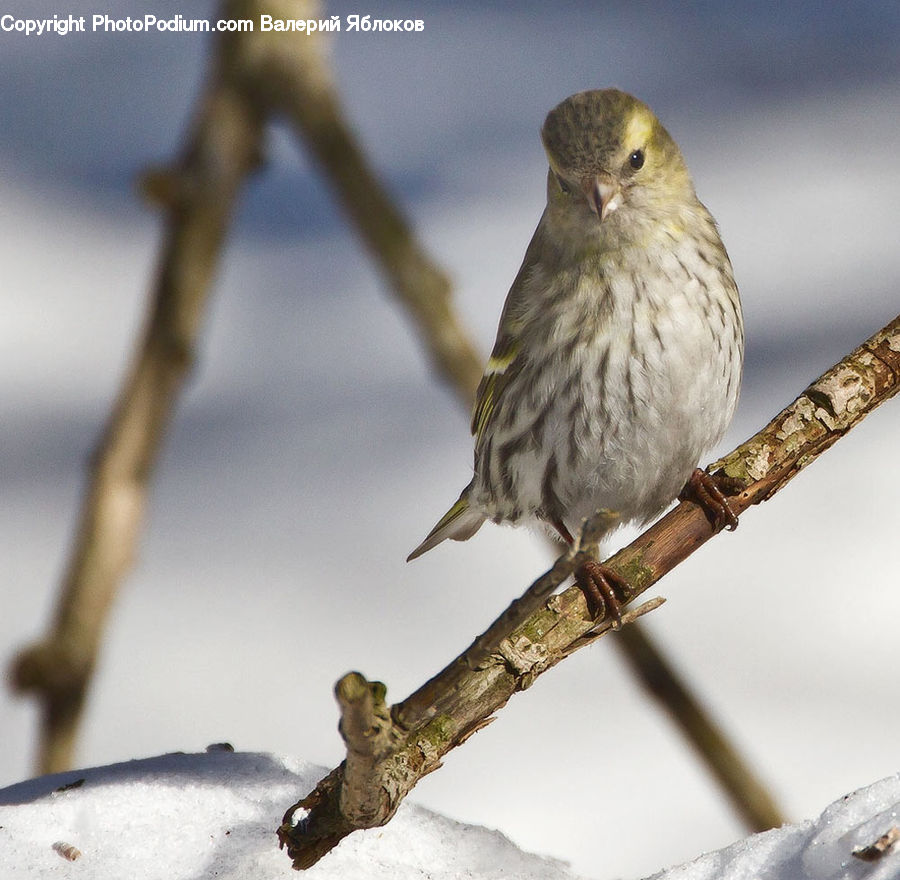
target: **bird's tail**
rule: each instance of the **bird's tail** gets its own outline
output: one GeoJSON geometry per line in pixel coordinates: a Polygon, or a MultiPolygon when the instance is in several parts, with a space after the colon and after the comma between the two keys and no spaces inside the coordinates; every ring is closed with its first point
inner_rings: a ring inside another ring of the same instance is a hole
{"type": "Polygon", "coordinates": [[[408,557],[407,562],[415,559],[434,547],[445,539],[450,539],[459,541],[466,540],[476,533],[485,520],[484,516],[471,508],[465,490],[458,500],[439,521],[420,545],[416,547],[408,557]]]}

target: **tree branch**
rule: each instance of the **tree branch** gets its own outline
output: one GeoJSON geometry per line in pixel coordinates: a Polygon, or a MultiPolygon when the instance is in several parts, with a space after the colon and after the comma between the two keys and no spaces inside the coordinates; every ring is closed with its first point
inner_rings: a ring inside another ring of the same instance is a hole
{"type": "MultiPolygon", "coordinates": [[[[388,743],[368,765],[366,788],[379,794],[366,802],[381,804],[376,811],[367,811],[363,824],[342,809],[352,761],[350,757],[321,781],[314,791],[288,810],[277,833],[297,869],[310,867],[354,829],[385,824],[420,777],[440,767],[441,757],[486,724],[516,691],[526,689],[534,679],[574,651],[610,631],[608,622],[590,620],[582,592],[574,586],[548,600],[522,620],[522,611],[530,607],[527,601],[518,610],[506,612],[482,638],[408,698],[390,709],[392,731],[379,730],[379,741],[388,743]]],[[[730,500],[736,514],[771,497],[878,405],[894,395],[900,387],[900,316],[828,371],[758,433],[708,469],[735,479],[745,488],[730,500]]],[[[631,602],[714,535],[713,529],[700,507],[684,500],[634,541],[604,563],[629,582],[631,602]]],[[[565,553],[548,573],[534,583],[525,594],[544,595],[566,577],[585,550],[580,547],[565,553]]],[[[357,672],[338,683],[338,688],[364,692],[367,684],[357,672]]],[[[360,800],[360,778],[355,777],[353,800],[360,800]]]]}
{"type": "MultiPolygon", "coordinates": [[[[402,213],[381,184],[345,120],[345,114],[325,63],[310,77],[293,35],[283,35],[280,45],[269,43],[265,76],[258,79],[265,87],[266,101],[283,113],[311,152],[395,296],[401,302],[417,326],[419,338],[441,378],[471,397],[481,377],[483,363],[452,306],[451,285],[446,273],[430,258],[402,213]]],[[[266,0],[266,8],[277,7],[279,3],[266,0]]]]}
{"type": "Polygon", "coordinates": [[[42,709],[39,769],[43,774],[70,768],[76,735],[109,610],[119,586],[131,565],[141,531],[150,478],[184,381],[190,369],[218,257],[243,182],[260,158],[263,119],[259,110],[237,81],[232,61],[237,37],[225,34],[184,150],[172,168],[149,175],[144,184],[148,195],[163,205],[168,221],[143,334],[98,447],[93,455],[88,488],[78,517],[79,523],[50,632],[40,641],[20,652],[10,674],[15,688],[38,695],[42,709]]]}
{"type": "Polygon", "coordinates": [[[679,728],[698,753],[730,801],[735,811],[750,829],[767,830],[784,824],[782,813],[769,792],[737,752],[730,741],[660,654],[653,641],[648,638],[644,627],[630,626],[622,629],[613,643],[617,645],[623,640],[628,640],[627,650],[622,651],[636,678],[673,718],[679,728]]]}
{"type": "MultiPolygon", "coordinates": [[[[290,118],[334,184],[341,201],[396,293],[413,314],[437,369],[456,383],[475,387],[479,361],[451,306],[449,279],[430,259],[379,182],[343,119],[321,34],[255,33],[221,34],[216,41],[210,75],[182,154],[172,167],[146,176],[144,191],[167,210],[165,237],[142,339],[136,344],[132,363],[95,452],[52,625],[41,641],[21,651],[11,666],[11,682],[19,692],[34,692],[43,706],[38,764],[40,772],[55,772],[71,766],[76,735],[111,605],[131,565],[140,537],[151,476],[185,378],[190,369],[209,290],[227,227],[244,178],[260,159],[264,123],[277,112],[290,118]]],[[[264,13],[279,19],[320,18],[318,0],[222,0],[222,18],[258,18],[264,13]]]]}

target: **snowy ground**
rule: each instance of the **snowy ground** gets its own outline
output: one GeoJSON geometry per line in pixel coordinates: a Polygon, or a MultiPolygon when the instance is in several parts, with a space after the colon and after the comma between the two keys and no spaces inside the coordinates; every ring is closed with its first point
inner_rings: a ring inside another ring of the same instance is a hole
{"type": "MultiPolygon", "coordinates": [[[[262,880],[292,876],[289,857],[278,849],[275,832],[285,808],[319,780],[326,769],[269,755],[215,751],[205,754],[175,754],[36,779],[0,791],[0,877],[90,876],[93,880],[162,877],[172,880],[207,877],[262,880]],[[74,853],[63,845],[79,850],[67,872],[62,869],[74,853]]],[[[310,880],[349,878],[356,880],[399,880],[514,877],[526,880],[575,880],[575,875],[559,862],[524,853],[498,832],[454,822],[419,806],[405,805],[388,826],[350,836],[329,857],[302,875],[310,880]]]]}
{"type": "MultiPolygon", "coordinates": [[[[203,754],[176,754],[39,778],[0,790],[0,876],[29,878],[90,876],[94,880],[137,880],[159,877],[175,880],[202,878],[272,880],[290,875],[288,857],[275,846],[274,833],[285,807],[322,777],[324,768],[267,754],[235,753],[219,749],[203,754]]],[[[886,880],[900,876],[900,850],[890,845],[875,861],[864,861],[852,854],[872,845],[900,824],[900,775],[895,775],[837,800],[816,819],[753,836],[656,875],[651,880],[886,880]]],[[[497,831],[456,822],[407,802],[386,827],[354,833],[303,875],[311,880],[500,880],[578,880],[563,863],[523,852],[497,831]]],[[[657,830],[650,818],[641,829],[649,840],[657,830]]]]}
{"type": "MultiPolygon", "coordinates": [[[[198,367],[159,466],[142,551],[113,614],[79,752],[79,765],[105,764],[228,740],[242,750],[300,755],[330,767],[342,758],[332,683],[351,668],[387,682],[391,699],[401,699],[455,655],[547,564],[541,545],[526,533],[486,526],[469,544],[443,547],[409,566],[403,560],[468,479],[471,451],[465,415],[428,374],[418,346],[316,177],[283,131],[274,132],[268,165],[249,187],[219,277],[198,367]],[[354,558],[335,562],[330,542],[350,529],[358,535],[354,558]]],[[[846,14],[840,4],[604,4],[428,5],[382,3],[383,17],[423,17],[427,30],[417,36],[343,34],[334,42],[334,61],[349,111],[377,165],[434,253],[455,277],[459,308],[485,351],[491,343],[500,307],[541,209],[545,169],[537,132],[546,110],[578,88],[618,84],[650,102],[682,146],[702,197],[719,220],[743,292],[749,355],[742,401],[727,445],[747,437],[822,370],[900,311],[900,169],[895,154],[900,138],[900,5],[865,1],[846,14]]],[[[159,229],[132,194],[138,170],[173,154],[200,79],[206,44],[187,35],[33,38],[0,32],[0,409],[0,551],[4,574],[0,662],[46,626],[69,541],[86,462],[122,373],[154,264],[159,229]]],[[[658,588],[670,600],[647,624],[749,755],[792,818],[815,816],[824,804],[899,767],[900,707],[887,686],[897,662],[898,400],[884,406],[777,497],[674,571],[658,588]]],[[[457,819],[498,828],[523,848],[568,860],[583,877],[641,876],[740,838],[742,830],[680,739],[629,679],[608,641],[568,660],[522,695],[415,790],[413,799],[457,819]],[[538,781],[522,769],[539,759],[553,770],[538,781]]],[[[30,776],[36,719],[32,705],[0,693],[0,785],[30,776]]],[[[93,11],[85,0],[59,7],[43,0],[27,4],[29,15],[93,11]]],[[[138,0],[113,0],[110,15],[154,11],[138,0]]]]}

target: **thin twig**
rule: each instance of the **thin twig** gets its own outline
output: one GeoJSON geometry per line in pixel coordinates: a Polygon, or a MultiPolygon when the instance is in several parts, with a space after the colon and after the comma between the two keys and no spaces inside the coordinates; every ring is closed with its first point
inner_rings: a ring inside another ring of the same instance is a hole
{"type": "MultiPolygon", "coordinates": [[[[552,598],[521,625],[501,638],[490,662],[473,669],[463,654],[390,712],[397,742],[372,763],[368,788],[383,793],[381,816],[367,815],[366,827],[386,823],[418,779],[439,767],[442,757],[487,723],[515,692],[529,686],[536,677],[572,653],[573,647],[598,631],[598,623],[590,618],[582,592],[575,586],[552,598]]],[[[710,467],[710,472],[729,476],[745,487],[730,500],[736,515],[770,497],[877,406],[900,390],[900,316],[826,373],[756,435],[710,467]]],[[[703,511],[694,502],[684,501],[604,563],[630,583],[630,601],[644,592],[715,534],[703,511]]],[[[340,810],[346,764],[342,764],[321,781],[314,791],[288,810],[277,833],[297,869],[312,866],[345,836],[360,827],[340,810]]]]}
{"type": "Polygon", "coordinates": [[[482,361],[452,305],[450,282],[445,272],[432,260],[414,234],[408,222],[382,185],[349,127],[329,71],[325,66],[312,77],[298,62],[295,41],[288,36],[276,61],[267,65],[267,99],[283,113],[307,146],[385,278],[392,291],[418,326],[419,336],[439,376],[467,395],[472,395],[482,373],[482,361]]]}
{"type": "Polygon", "coordinates": [[[615,641],[625,640],[629,641],[629,650],[622,652],[638,680],[675,719],[678,728],[684,732],[686,738],[697,750],[730,800],[735,811],[750,828],[765,830],[783,824],[782,814],[774,800],[705,709],[667,663],[661,664],[657,648],[647,636],[645,628],[631,626],[624,628],[615,641]]]}

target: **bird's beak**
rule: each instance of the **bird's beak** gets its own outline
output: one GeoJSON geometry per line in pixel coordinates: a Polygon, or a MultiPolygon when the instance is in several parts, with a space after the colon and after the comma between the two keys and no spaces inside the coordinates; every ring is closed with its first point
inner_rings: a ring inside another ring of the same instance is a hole
{"type": "Polygon", "coordinates": [[[621,189],[613,177],[605,172],[602,172],[585,180],[583,185],[588,205],[601,222],[621,205],[621,189]]]}

